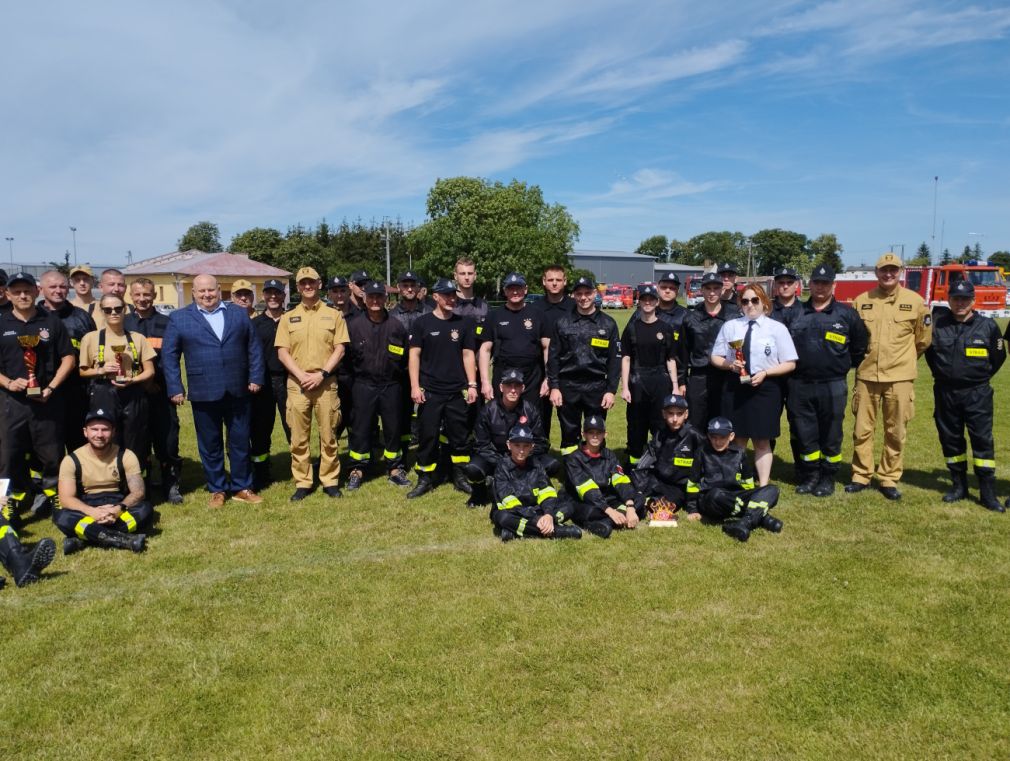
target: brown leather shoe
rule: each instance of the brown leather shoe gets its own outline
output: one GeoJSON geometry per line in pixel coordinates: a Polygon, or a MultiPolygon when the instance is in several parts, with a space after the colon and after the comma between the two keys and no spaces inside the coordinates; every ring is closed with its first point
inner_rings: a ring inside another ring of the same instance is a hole
{"type": "Polygon", "coordinates": [[[253,491],[248,489],[244,489],[234,493],[232,496],[233,500],[251,504],[260,504],[264,499],[253,491]]]}
{"type": "Polygon", "coordinates": [[[219,508],[223,507],[226,500],[226,494],[218,492],[220,493],[213,493],[210,498],[208,502],[208,507],[213,508],[219,508]]]}

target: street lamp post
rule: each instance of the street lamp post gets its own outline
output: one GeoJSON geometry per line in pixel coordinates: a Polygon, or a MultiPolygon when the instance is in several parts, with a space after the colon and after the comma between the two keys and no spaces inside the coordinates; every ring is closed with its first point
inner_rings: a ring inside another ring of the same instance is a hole
{"type": "Polygon", "coordinates": [[[75,267],[77,264],[77,255],[76,234],[77,228],[74,226],[70,226],[70,230],[73,236],[73,241],[74,261],[75,267]]]}
{"type": "Polygon", "coordinates": [[[5,237],[5,240],[9,243],[10,259],[10,265],[13,271],[14,267],[13,246],[14,237],[5,237]]]}
{"type": "Polygon", "coordinates": [[[386,282],[387,286],[391,284],[391,268],[390,245],[390,237],[388,220],[384,220],[383,227],[384,232],[380,236],[380,240],[384,241],[385,245],[386,263],[386,282]]]}

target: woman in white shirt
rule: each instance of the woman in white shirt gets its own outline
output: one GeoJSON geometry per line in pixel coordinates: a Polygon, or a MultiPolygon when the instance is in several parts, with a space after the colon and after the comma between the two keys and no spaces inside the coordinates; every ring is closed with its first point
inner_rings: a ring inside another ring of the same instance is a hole
{"type": "Polygon", "coordinates": [[[795,369],[797,354],[788,330],[782,324],[771,319],[772,305],[763,288],[757,284],[751,284],[738,297],[743,315],[726,323],[721,329],[713,347],[711,365],[740,376],[727,382],[721,412],[733,422],[737,438],[745,448],[748,439],[753,439],[755,468],[761,486],[768,484],[773,459],[771,440],[779,437],[782,394],[779,379],[795,369]]]}

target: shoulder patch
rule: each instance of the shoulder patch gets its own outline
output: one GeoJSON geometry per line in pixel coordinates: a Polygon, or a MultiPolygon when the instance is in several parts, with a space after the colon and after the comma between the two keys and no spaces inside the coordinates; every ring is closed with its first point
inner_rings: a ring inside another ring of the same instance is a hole
{"type": "Polygon", "coordinates": [[[931,316],[927,314],[927,315],[924,316],[923,321],[924,326],[930,326],[932,322],[931,316]]]}

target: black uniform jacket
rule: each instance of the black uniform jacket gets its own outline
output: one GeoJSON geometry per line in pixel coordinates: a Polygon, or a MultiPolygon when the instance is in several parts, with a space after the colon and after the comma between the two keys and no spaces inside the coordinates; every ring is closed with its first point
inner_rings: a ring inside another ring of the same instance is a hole
{"type": "Polygon", "coordinates": [[[629,500],[633,500],[635,495],[630,478],[625,474],[613,452],[605,446],[598,455],[592,455],[583,448],[578,449],[565,457],[564,461],[568,483],[580,500],[594,507],[604,509],[609,506],[623,506],[629,500]]]}
{"type": "Polygon", "coordinates": [[[710,362],[712,349],[723,324],[741,315],[737,305],[727,302],[721,302],[720,310],[714,315],[709,315],[703,304],[699,304],[689,315],[684,323],[684,332],[686,336],[686,347],[687,363],[694,374],[707,372],[711,369],[715,371],[710,362]]]}
{"type": "Polygon", "coordinates": [[[733,444],[721,452],[716,452],[708,441],[696,453],[688,485],[688,512],[697,512],[697,501],[701,494],[713,488],[738,489],[754,489],[754,472],[747,453],[733,444]]]}
{"type": "Polygon", "coordinates": [[[534,508],[538,514],[556,514],[558,497],[557,492],[543,468],[529,460],[521,468],[510,457],[500,461],[494,473],[494,493],[497,500],[496,507],[500,510],[523,508],[534,508]]]}
{"type": "Polygon", "coordinates": [[[577,311],[560,316],[555,324],[549,346],[547,371],[550,389],[557,389],[562,382],[576,389],[592,389],[604,383],[607,392],[616,393],[621,375],[621,362],[619,332],[615,320],[597,308],[591,315],[581,315],[577,311]]]}
{"type": "Polygon", "coordinates": [[[802,313],[794,320],[791,331],[798,358],[797,367],[792,378],[812,382],[844,379],[851,368],[856,367],[861,363],[866,352],[869,338],[866,326],[852,307],[832,299],[823,310],[817,311],[810,301],[804,303],[802,313]]]}
{"type": "Polygon", "coordinates": [[[932,372],[937,385],[953,388],[966,388],[988,383],[991,377],[1000,369],[1006,358],[1006,345],[995,321],[976,312],[962,323],[957,322],[948,310],[938,313],[934,322],[932,343],[925,353],[927,362],[932,372]]]}
{"type": "Polygon", "coordinates": [[[679,430],[673,431],[665,427],[653,438],[635,468],[635,473],[648,471],[663,483],[685,488],[690,479],[696,455],[707,440],[692,425],[685,423],[679,430]]]}
{"type": "Polygon", "coordinates": [[[411,310],[404,309],[402,303],[396,304],[389,312],[390,316],[401,322],[406,330],[409,337],[412,331],[413,324],[417,318],[431,311],[431,309],[424,301],[418,301],[416,308],[411,310]]]}
{"type": "Polygon", "coordinates": [[[803,311],[803,302],[796,298],[789,307],[783,306],[777,299],[772,302],[773,309],[770,318],[783,324],[791,333],[793,323],[803,311]]]}
{"type": "Polygon", "coordinates": [[[355,379],[377,384],[400,383],[405,375],[407,361],[408,333],[400,321],[387,314],[382,322],[375,323],[365,314],[346,323],[349,336],[349,363],[355,379]]]}
{"type": "Polygon", "coordinates": [[[509,432],[514,426],[521,424],[530,428],[535,438],[532,455],[547,453],[548,444],[538,406],[520,398],[519,402],[513,410],[507,410],[500,400],[493,400],[485,404],[479,412],[474,430],[475,440],[475,453],[493,464],[501,457],[509,458],[506,445],[509,432]]]}
{"type": "Polygon", "coordinates": [[[79,350],[81,338],[87,333],[96,330],[95,322],[87,312],[66,300],[59,310],[54,311],[49,309],[43,302],[38,308],[45,312],[53,313],[61,320],[75,350],[79,350]]]}

